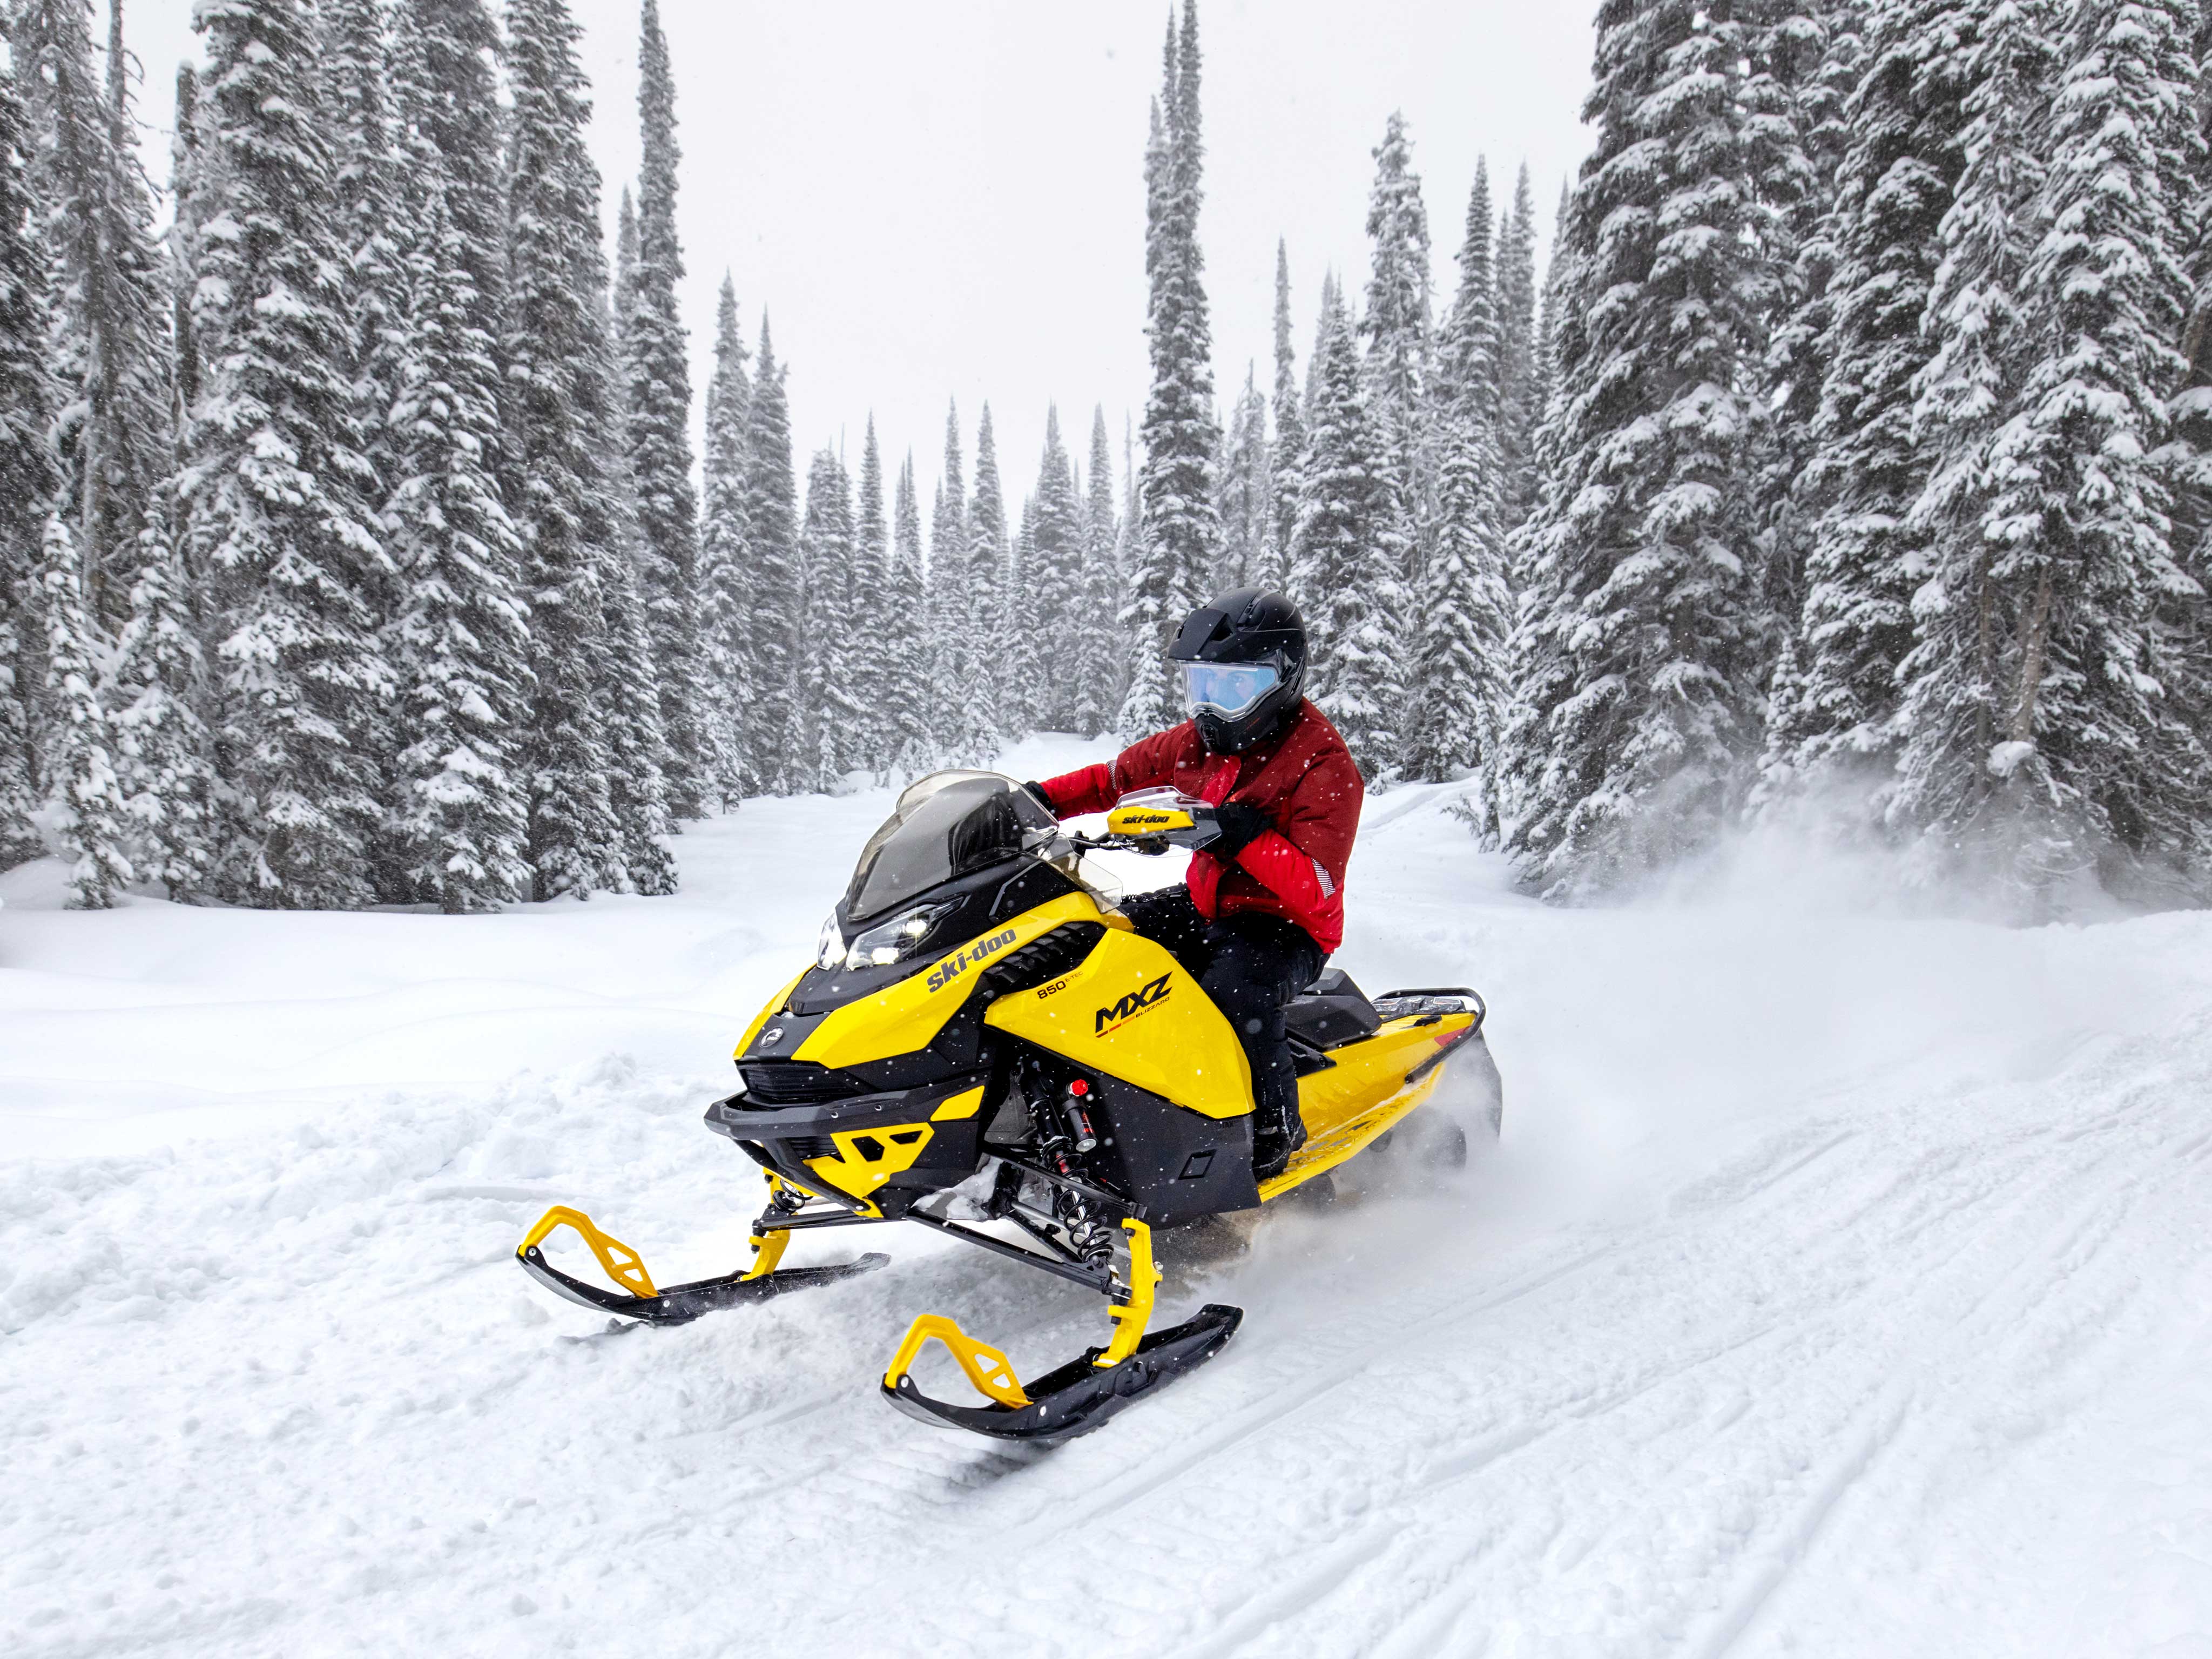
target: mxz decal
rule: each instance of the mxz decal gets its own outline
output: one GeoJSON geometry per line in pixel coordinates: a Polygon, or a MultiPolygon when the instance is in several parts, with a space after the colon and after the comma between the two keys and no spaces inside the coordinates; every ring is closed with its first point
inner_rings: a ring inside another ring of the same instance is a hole
{"type": "Polygon", "coordinates": [[[969,969],[1014,942],[1018,935],[1015,930],[1008,929],[989,938],[975,942],[955,956],[941,963],[931,974],[927,981],[927,990],[933,993],[950,984],[969,969]]]}
{"type": "Polygon", "coordinates": [[[1114,1006],[1097,1010],[1094,1035],[1103,1035],[1168,998],[1172,976],[1171,973],[1151,981],[1139,990],[1123,996],[1114,1006]]]}

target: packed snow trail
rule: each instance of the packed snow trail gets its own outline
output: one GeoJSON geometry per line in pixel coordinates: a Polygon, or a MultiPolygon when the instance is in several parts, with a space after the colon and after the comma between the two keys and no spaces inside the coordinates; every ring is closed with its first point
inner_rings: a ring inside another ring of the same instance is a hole
{"type": "Polygon", "coordinates": [[[1265,1221],[1248,1255],[1170,1267],[1161,1318],[1217,1298],[1249,1310],[1223,1357],[1091,1437],[1046,1452],[930,1431],[874,1397],[879,1369],[913,1314],[947,1312],[1035,1371],[1105,1334],[1091,1297],[907,1228],[799,1240],[793,1263],[890,1249],[882,1273],[677,1330],[620,1332],[535,1290],[512,1261],[515,1239],[547,1202],[580,1204],[674,1280],[738,1264],[758,1178],[698,1121],[744,1022],[804,957],[884,797],[759,802],[683,836],[684,896],[535,908],[500,917],[250,915],[136,902],[110,915],[62,914],[52,865],[0,879],[0,1649],[15,1656],[452,1652],[1048,1654],[1097,1644],[1157,1655],[2212,1654],[2212,919],[2187,915],[2042,931],[1847,917],[1778,902],[1559,913],[1512,896],[1434,791],[1371,802],[1340,962],[1366,984],[1474,982],[1487,993],[1508,1103],[1504,1143],[1448,1194],[1372,1195],[1265,1221]]]}

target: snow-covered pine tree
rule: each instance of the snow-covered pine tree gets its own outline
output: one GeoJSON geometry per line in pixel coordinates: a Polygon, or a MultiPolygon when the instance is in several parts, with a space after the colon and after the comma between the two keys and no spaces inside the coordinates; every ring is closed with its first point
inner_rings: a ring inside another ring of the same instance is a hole
{"type": "Polygon", "coordinates": [[[746,711],[747,771],[754,789],[763,793],[792,793],[800,787],[800,758],[792,747],[794,731],[803,716],[799,700],[804,596],[799,584],[796,485],[784,372],[774,356],[769,319],[763,312],[747,427],[748,483],[745,511],[750,596],[746,679],[752,697],[746,711]]]}
{"type": "Polygon", "coordinates": [[[1024,497],[1000,584],[1002,611],[1000,702],[1000,728],[1012,738],[1046,728],[1049,723],[1042,713],[1053,692],[1047,671],[1040,665],[1036,646],[1041,621],[1039,592],[1022,581],[1023,574],[1036,568],[1037,500],[1033,492],[1024,497]]]}
{"type": "MultiPolygon", "coordinates": [[[[597,563],[605,629],[593,642],[592,667],[605,723],[610,766],[609,793],[620,839],[617,856],[608,869],[609,884],[625,892],[661,896],[677,890],[678,872],[664,839],[678,831],[668,807],[668,750],[659,674],[640,568],[647,556],[629,453],[621,336],[613,312],[608,273],[595,238],[579,274],[589,294],[599,329],[574,382],[579,413],[589,429],[608,433],[614,440],[599,487],[585,492],[578,524],[597,563]]],[[[587,179],[595,193],[596,173],[587,179]]]]}
{"type": "Polygon", "coordinates": [[[414,118],[428,90],[404,64],[400,70],[403,115],[415,138],[409,147],[422,208],[420,232],[407,254],[404,370],[389,418],[396,481],[386,522],[404,603],[392,630],[404,741],[395,757],[396,830],[410,892],[452,914],[487,910],[529,893],[529,796],[520,741],[531,726],[532,683],[522,539],[501,502],[490,466],[500,388],[489,338],[471,321],[477,309],[463,240],[447,204],[441,160],[414,118]]]}
{"type": "Polygon", "coordinates": [[[967,575],[969,552],[968,508],[957,404],[949,401],[942,467],[932,514],[928,572],[931,605],[927,657],[933,697],[932,714],[933,749],[941,757],[954,757],[964,728],[969,688],[980,668],[972,628],[967,575]]]}
{"type": "Polygon", "coordinates": [[[1940,252],[1940,228],[1959,173],[1966,80],[1958,0],[1882,0],[1866,18],[1867,67],[1844,108],[1848,131],[1825,240],[1832,264],[1824,300],[1826,333],[1810,355],[1824,374],[1800,495],[1813,519],[1802,582],[1802,620],[1771,714],[1758,799],[1769,810],[1826,778],[1845,779],[1879,799],[1895,766],[1898,667],[1912,642],[1911,599],[1925,576],[1908,519],[1928,476],[1928,454],[1914,435],[1915,385],[1931,353],[1922,324],[1940,252]]]}
{"type": "Polygon", "coordinates": [[[198,711],[207,696],[205,664],[186,600],[188,586],[178,562],[166,508],[158,496],[142,534],[138,577],[104,698],[126,840],[125,854],[137,881],[161,884],[173,901],[189,902],[206,890],[216,857],[217,780],[214,773],[212,738],[198,711]]]}
{"type": "Polygon", "coordinates": [[[911,453],[903,460],[895,489],[892,563],[887,586],[889,623],[884,641],[885,683],[891,688],[890,702],[884,717],[890,740],[890,763],[894,782],[914,778],[929,769],[933,748],[927,711],[940,694],[929,678],[928,625],[930,606],[920,510],[911,453]]]}
{"type": "Polygon", "coordinates": [[[1076,686],[1070,730],[1092,738],[1111,729],[1120,707],[1126,647],[1116,617],[1121,586],[1116,552],[1120,529],[1116,510],[1110,441],[1102,405],[1095,405],[1082,526],[1082,542],[1073,594],[1073,659],[1066,667],[1076,686]]]}
{"type": "Polygon", "coordinates": [[[1498,427],[1500,521],[1509,532],[1526,519],[1535,502],[1534,431],[1542,414],[1538,352],[1537,236],[1531,175],[1525,161],[1519,170],[1513,201],[1501,221],[1497,257],[1496,288],[1498,335],[1498,427]]]}
{"type": "Polygon", "coordinates": [[[1285,242],[1278,238],[1273,323],[1274,375],[1273,406],[1273,433],[1268,458],[1273,511],[1261,584],[1276,590],[1285,590],[1289,580],[1289,556],[1297,523],[1299,484],[1297,470],[1305,444],[1302,390],[1297,378],[1292,343],[1290,279],[1285,242]]]}
{"type": "Polygon", "coordinates": [[[1553,465],[1534,523],[1534,557],[1516,654],[1520,678],[1510,758],[1518,817],[1508,838],[1531,879],[1553,895],[1618,884],[1710,844],[1739,803],[1760,714],[1765,647],[1750,483],[1762,416],[1755,374],[1775,284],[1759,260],[1757,215],[1741,131],[1745,29],[1727,13],[1690,0],[1606,0],[1599,14],[1594,88],[1584,117],[1597,131],[1595,154],[1584,164],[1568,226],[1575,266],[1557,324],[1559,380],[1544,448],[1553,465]]]}
{"type": "Polygon", "coordinates": [[[854,627],[858,590],[851,482],[835,450],[825,447],[811,459],[799,539],[801,585],[805,601],[806,646],[802,662],[804,715],[800,738],[807,762],[803,781],[811,787],[828,789],[860,765],[870,713],[865,705],[854,659],[860,641],[854,627]]]}
{"type": "Polygon", "coordinates": [[[1091,599],[1085,586],[1085,543],[1082,505],[1054,406],[1048,406],[1046,435],[1030,518],[1030,550],[1018,591],[1030,597],[1030,670],[1033,674],[1034,729],[1078,732],[1090,712],[1086,708],[1087,652],[1091,648],[1086,611],[1091,599]]]}
{"type": "Polygon", "coordinates": [[[1403,621],[1402,614],[1382,614],[1374,608],[1375,595],[1395,584],[1376,580],[1366,567],[1379,556],[1377,525],[1391,507],[1383,459],[1370,424],[1351,320],[1333,284],[1324,289],[1322,331],[1313,360],[1313,400],[1307,415],[1307,450],[1300,465],[1301,508],[1292,549],[1293,591],[1316,597],[1306,617],[1315,635],[1315,695],[1338,728],[1363,773],[1372,777],[1395,766],[1399,751],[1393,627],[1403,621]]]}
{"type": "Polygon", "coordinates": [[[666,747],[660,723],[659,672],[653,653],[643,595],[637,577],[638,530],[624,501],[619,506],[623,520],[612,536],[595,538],[606,629],[597,654],[599,690],[606,719],[610,800],[621,837],[609,883],[624,891],[651,896],[669,895],[678,890],[678,868],[662,838],[675,831],[667,810],[665,766],[666,747]]]}
{"type": "MultiPolygon", "coordinates": [[[[21,0],[9,21],[19,89],[31,109],[34,191],[45,221],[43,242],[56,276],[51,293],[49,368],[64,387],[51,438],[62,467],[63,501],[84,568],[87,606],[103,637],[125,620],[146,503],[173,464],[167,296],[161,285],[150,189],[137,161],[129,100],[128,58],[117,53],[104,91],[94,68],[91,0],[21,0]]],[[[120,46],[121,8],[110,4],[114,43],[120,46]]]]}
{"type": "Polygon", "coordinates": [[[58,840],[72,856],[70,908],[107,909],[134,874],[125,852],[125,810],[113,766],[108,724],[97,693],[99,647],[78,580],[79,556],[65,522],[50,514],[46,526],[40,579],[46,629],[46,697],[49,721],[44,744],[58,840]]]}
{"type": "MultiPolygon", "coordinates": [[[[1361,564],[1358,576],[1370,585],[1365,609],[1379,617],[1410,617],[1424,586],[1435,527],[1435,451],[1432,438],[1430,240],[1419,177],[1412,167],[1410,139],[1401,114],[1393,112],[1374,158],[1377,166],[1365,224],[1371,246],[1365,313],[1358,324],[1365,348],[1363,368],[1370,425],[1380,459],[1385,496],[1374,527],[1374,556],[1361,564]]],[[[1394,709],[1426,702],[1431,694],[1419,681],[1419,652],[1418,648],[1391,653],[1392,682],[1382,696],[1394,709]]],[[[1401,744],[1416,738],[1410,723],[1393,720],[1401,744]]],[[[1407,762],[1403,753],[1377,759],[1386,771],[1407,762]]]]}
{"type": "Polygon", "coordinates": [[[1220,562],[1211,585],[1214,592],[1250,585],[1269,586],[1261,579],[1266,565],[1273,501],[1272,481],[1269,474],[1266,397],[1256,389],[1256,368],[1249,364],[1247,380],[1237,398],[1225,432],[1219,471],[1218,514],[1222,527],[1220,562]]]}
{"type": "Polygon", "coordinates": [[[1143,422],[1142,520],[1122,611],[1133,677],[1116,725],[1131,736],[1172,725],[1180,705],[1164,655],[1170,631],[1196,602],[1217,564],[1219,538],[1214,473],[1219,436],[1214,420],[1210,323],[1197,228],[1202,195],[1203,144],[1200,108],[1200,64],[1194,0],[1184,0],[1180,36],[1171,16],[1164,53],[1164,81],[1146,155],[1148,324],[1152,380],[1143,422]]]}
{"type": "MultiPolygon", "coordinates": [[[[351,325],[352,357],[343,367],[354,399],[363,454],[374,477],[362,490],[380,537],[389,537],[384,512],[400,478],[400,458],[390,427],[393,405],[410,374],[409,260],[429,232],[418,216],[426,208],[418,179],[401,158],[390,90],[394,72],[387,38],[388,13],[381,0],[325,0],[318,13],[323,68],[321,113],[333,166],[332,222],[346,258],[343,306],[351,325]]],[[[407,902],[417,897],[398,827],[408,805],[399,794],[398,752],[403,743],[392,706],[378,707],[362,740],[378,781],[380,821],[368,848],[371,878],[379,901],[407,902]]],[[[406,602],[398,580],[372,580],[361,594],[396,670],[401,648],[387,632],[406,602]]]]}
{"type": "MultiPolygon", "coordinates": [[[[1445,778],[1494,774],[1504,692],[1500,673],[1510,620],[1504,571],[1503,484],[1510,474],[1500,459],[1500,430],[1505,420],[1505,343],[1498,302],[1507,289],[1493,268],[1492,201],[1486,164],[1479,163],[1458,259],[1459,287],[1439,341],[1436,393],[1439,482],[1437,521],[1420,615],[1420,702],[1408,709],[1408,769],[1415,777],[1445,778]]],[[[1490,837],[1498,831],[1494,785],[1486,787],[1480,831],[1490,837]]]]}
{"type": "MultiPolygon", "coordinates": [[[[1759,188],[1775,209],[1775,261],[1782,269],[1786,290],[1773,325],[1766,363],[1772,434],[1758,490],[1766,544],[1765,606],[1775,619],[1778,659],[1769,693],[1770,709],[1793,708],[1802,693],[1801,651],[1804,576],[1820,508],[1817,489],[1807,486],[1824,385],[1824,346],[1833,323],[1832,285],[1837,263],[1836,185],[1851,137],[1845,105],[1863,66],[1857,11],[1822,0],[1800,9],[1794,0],[1784,0],[1763,27],[1748,97],[1769,132],[1785,141],[1763,147],[1771,164],[1759,188]]],[[[1769,726],[1769,756],[1778,748],[1779,727],[1769,726]]],[[[1754,785],[1753,802],[1764,800],[1763,788],[1754,785]]]]}
{"type": "Polygon", "coordinates": [[[46,362],[46,267],[29,179],[29,120],[13,71],[0,68],[0,477],[8,482],[0,491],[0,870],[40,854],[44,848],[32,821],[42,795],[41,770],[34,746],[45,677],[43,631],[36,626],[44,517],[52,501],[56,482],[46,437],[53,392],[46,362]]]}
{"type": "Polygon", "coordinates": [[[330,212],[333,163],[313,103],[297,95],[316,82],[318,44],[313,12],[300,0],[202,0],[195,16],[209,59],[203,101],[210,109],[220,210],[203,222],[192,321],[203,362],[182,482],[190,567],[201,573],[217,645],[218,766],[228,787],[220,890],[235,902],[280,908],[351,908],[373,902],[366,855],[381,811],[373,734],[396,685],[366,600],[392,574],[363,493],[375,488],[347,374],[356,347],[346,313],[345,250],[330,212]]]}
{"type": "Polygon", "coordinates": [[[592,538],[604,508],[611,410],[586,410],[587,384],[605,356],[597,171],[583,145],[590,100],[575,52],[580,32],[563,0],[511,0],[507,58],[514,102],[507,123],[508,270],[503,350],[508,388],[503,458],[512,472],[511,508],[524,540],[535,693],[524,762],[530,785],[530,848],[533,899],[587,896],[622,870],[624,845],[610,788],[613,764],[600,677],[611,623],[602,585],[605,550],[592,538]]]}
{"type": "Polygon", "coordinates": [[[1939,224],[1921,329],[1928,358],[1915,375],[1911,434],[1924,481],[1907,521],[1914,561],[1899,583],[1917,582],[1911,592],[1911,642],[1896,673],[1901,691],[1891,742],[1900,774],[1893,809],[1899,823],[1972,824],[2000,784],[1986,763],[2008,723],[1999,659],[2012,622],[1998,615],[1989,570],[2002,551],[1990,516],[2004,482],[1992,465],[1991,444],[2017,409],[2045,318],[2024,280],[2041,234],[2048,110],[2060,59],[2051,8],[2002,0],[1978,19],[1968,44],[1945,68],[1961,89],[1960,170],[1939,224]]]}
{"type": "Polygon", "coordinates": [[[199,100],[199,76],[191,64],[179,64],[174,83],[174,131],[172,142],[170,194],[173,216],[163,246],[164,277],[168,289],[173,368],[172,426],[181,441],[188,412],[198,398],[199,386],[198,353],[191,325],[191,295],[196,284],[196,252],[201,210],[210,197],[204,177],[206,152],[199,100]]]}
{"type": "Polygon", "coordinates": [[[750,599],[747,527],[748,421],[751,390],[732,279],[726,272],[718,299],[714,370],[708,388],[700,561],[700,706],[708,803],[734,811],[746,792],[745,733],[750,722],[750,599]]]}
{"type": "Polygon", "coordinates": [[[659,684],[672,814],[679,821],[702,817],[708,787],[697,627],[699,537],[690,437],[691,401],[687,333],[681,319],[676,292],[685,274],[675,217],[678,160],[672,70],[656,0],[642,0],[639,58],[641,145],[636,218],[637,250],[624,331],[631,472],[635,481],[641,538],[639,576],[659,684]]]}
{"type": "Polygon", "coordinates": [[[895,721],[891,706],[900,693],[892,677],[887,642],[896,624],[891,612],[890,538],[880,450],[872,410],[866,418],[854,512],[850,590],[853,604],[848,684],[862,709],[854,744],[854,764],[883,777],[889,771],[895,721]]]}
{"type": "MultiPolygon", "coordinates": [[[[404,169],[396,142],[389,90],[393,71],[387,50],[386,8],[381,0],[319,0],[326,119],[334,169],[331,216],[350,267],[347,305],[354,326],[356,355],[350,367],[367,456],[381,483],[372,499],[380,501],[398,481],[398,470],[387,422],[405,372],[407,259],[426,229],[407,221],[420,201],[419,191],[401,188],[404,169]]],[[[380,619],[391,613],[397,596],[380,593],[372,606],[380,619]]]]}
{"type": "Polygon", "coordinates": [[[968,553],[962,580],[967,590],[963,599],[975,655],[971,672],[959,684],[956,704],[961,723],[954,744],[955,754],[970,764],[988,764],[1011,734],[1005,722],[1006,710],[1017,705],[1022,688],[1012,681],[1019,668],[1013,658],[1007,579],[1011,550],[991,410],[988,401],[981,407],[976,443],[975,483],[967,510],[968,553]]]}
{"type": "MultiPolygon", "coordinates": [[[[410,113],[414,130],[441,159],[447,211],[473,296],[469,325],[491,341],[502,373],[507,272],[507,222],[509,204],[504,167],[505,110],[493,68],[505,50],[485,0],[392,0],[419,46],[421,83],[428,91],[410,113]]],[[[504,497],[512,507],[520,499],[520,481],[502,471],[504,497]]],[[[496,471],[505,466],[503,443],[496,471]]]]}
{"type": "MultiPolygon", "coordinates": [[[[2185,728],[2166,702],[2167,668],[2151,615],[2157,592],[2181,580],[2168,541],[2168,489],[2158,453],[2168,432],[2167,396],[2184,368],[2176,347],[2191,298],[2182,254],[2191,244],[2203,158],[2196,112],[2195,8],[2185,0],[2082,0],[2063,15],[2063,67],[2039,149],[2049,163],[2039,216],[2044,232],[2023,272],[2036,348],[2012,416],[1996,434],[1989,461],[2000,483],[1984,524],[1992,547],[1980,599],[1998,635],[1996,744],[1962,757],[1990,775],[1992,796],[1969,817],[1920,817],[1943,844],[1997,857],[2001,873],[2034,901],[2118,854],[2206,887],[2203,738],[2185,728]]],[[[1909,773],[1900,804],[1909,811],[1951,790],[1909,773]]]]}

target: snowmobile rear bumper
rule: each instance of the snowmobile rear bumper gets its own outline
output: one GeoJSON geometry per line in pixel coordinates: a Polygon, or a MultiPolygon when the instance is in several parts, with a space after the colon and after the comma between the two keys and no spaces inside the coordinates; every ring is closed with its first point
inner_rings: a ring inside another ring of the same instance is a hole
{"type": "MultiPolygon", "coordinates": [[[[887,1402],[920,1422],[972,1431],[1000,1439],[1052,1445],[1097,1428],[1125,1407],[1200,1365],[1224,1346],[1242,1322],[1243,1310],[1224,1304],[1206,1304],[1191,1321],[1145,1337],[1128,1358],[1108,1367],[1098,1364],[1107,1349],[1095,1347],[1027,1386],[1012,1383],[1002,1355],[970,1340],[969,1353],[946,1341],[973,1378],[980,1369],[979,1389],[993,1396],[992,1404],[972,1407],[951,1405],[924,1395],[899,1363],[880,1388],[887,1402]]],[[[945,1340],[945,1333],[933,1328],[925,1334],[945,1340]]]]}

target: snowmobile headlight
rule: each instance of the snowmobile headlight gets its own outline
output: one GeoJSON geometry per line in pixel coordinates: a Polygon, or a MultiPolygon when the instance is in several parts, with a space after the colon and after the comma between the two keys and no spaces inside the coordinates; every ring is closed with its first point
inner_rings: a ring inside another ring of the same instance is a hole
{"type": "Polygon", "coordinates": [[[817,941],[817,968],[825,970],[833,970],[845,965],[847,959],[847,948],[837,918],[834,912],[823,922],[817,941]]]}
{"type": "Polygon", "coordinates": [[[916,907],[862,933],[854,940],[846,958],[848,965],[857,967],[882,967],[892,965],[917,953],[946,907],[934,905],[916,907]]]}

